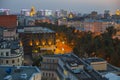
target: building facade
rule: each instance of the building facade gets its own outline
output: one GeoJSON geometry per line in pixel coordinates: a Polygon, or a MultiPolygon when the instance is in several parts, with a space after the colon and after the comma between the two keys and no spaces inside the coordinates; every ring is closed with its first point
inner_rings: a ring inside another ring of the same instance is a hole
{"type": "Polygon", "coordinates": [[[23,56],[24,54],[23,49],[18,40],[4,40],[0,42],[0,65],[4,65],[9,66],[7,65],[12,66],[21,66],[23,63],[23,59],[24,61],[23,56]]]}
{"type": "Polygon", "coordinates": [[[15,28],[17,25],[17,15],[0,15],[0,26],[1,26],[5,28],[15,28]]]}
{"type": "Polygon", "coordinates": [[[50,51],[54,52],[56,48],[56,43],[55,32],[47,28],[45,28],[38,26],[26,26],[28,27],[23,27],[22,29],[21,26],[18,30],[19,36],[23,44],[25,53],[29,53],[27,52],[29,51],[33,53],[41,53],[45,51],[50,51]],[[29,50],[30,48],[31,50],[32,51],[29,50]]]}

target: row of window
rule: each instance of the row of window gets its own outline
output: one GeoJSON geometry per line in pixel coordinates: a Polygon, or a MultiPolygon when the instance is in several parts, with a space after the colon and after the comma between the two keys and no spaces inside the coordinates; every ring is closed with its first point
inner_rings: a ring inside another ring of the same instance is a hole
{"type": "Polygon", "coordinates": [[[58,66],[56,65],[58,64],[49,64],[45,65],[47,64],[42,64],[41,68],[46,69],[52,70],[56,70],[58,66]]]}
{"type": "Polygon", "coordinates": [[[54,73],[50,73],[49,71],[49,73],[45,72],[47,73],[43,72],[43,76],[50,77],[54,77],[54,73]]]}
{"type": "Polygon", "coordinates": [[[50,63],[57,63],[59,61],[56,59],[44,59],[45,62],[50,63]]]}
{"type": "Polygon", "coordinates": [[[9,52],[6,52],[7,53],[4,52],[5,53],[2,52],[1,51],[1,56],[4,56],[4,53],[6,54],[6,56],[9,56],[9,52]]]}
{"type": "MultiPolygon", "coordinates": [[[[7,64],[11,63],[11,61],[7,60],[6,59],[5,64],[7,64]]],[[[16,60],[12,60],[12,64],[14,64],[16,60]]],[[[17,62],[21,61],[19,60],[18,58],[17,62]]],[[[1,60],[1,63],[3,63],[3,60],[1,60]]]]}

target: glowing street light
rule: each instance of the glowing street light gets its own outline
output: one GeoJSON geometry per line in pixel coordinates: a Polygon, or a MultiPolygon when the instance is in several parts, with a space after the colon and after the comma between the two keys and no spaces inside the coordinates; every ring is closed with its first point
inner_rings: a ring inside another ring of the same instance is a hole
{"type": "Polygon", "coordinates": [[[63,44],[65,44],[64,40],[62,43],[63,44]]]}
{"type": "Polygon", "coordinates": [[[62,48],[62,51],[64,51],[64,48],[62,48]]]}

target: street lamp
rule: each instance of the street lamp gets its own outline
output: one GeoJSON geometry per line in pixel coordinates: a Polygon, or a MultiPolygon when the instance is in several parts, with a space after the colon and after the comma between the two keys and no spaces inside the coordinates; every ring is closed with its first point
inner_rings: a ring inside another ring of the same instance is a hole
{"type": "Polygon", "coordinates": [[[64,48],[62,46],[62,51],[64,54],[64,48]]]}

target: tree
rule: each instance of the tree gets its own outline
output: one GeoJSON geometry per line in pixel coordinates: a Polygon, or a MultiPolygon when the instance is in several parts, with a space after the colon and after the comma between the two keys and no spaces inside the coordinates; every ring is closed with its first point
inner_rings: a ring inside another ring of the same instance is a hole
{"type": "Polygon", "coordinates": [[[109,36],[111,37],[116,34],[116,29],[112,26],[110,27],[109,27],[106,29],[109,36]]]}

